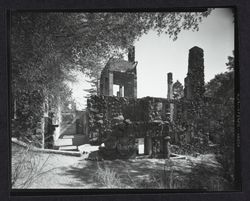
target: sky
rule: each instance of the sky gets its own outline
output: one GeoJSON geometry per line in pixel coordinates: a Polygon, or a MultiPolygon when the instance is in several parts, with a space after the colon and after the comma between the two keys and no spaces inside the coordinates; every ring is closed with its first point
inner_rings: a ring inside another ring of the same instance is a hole
{"type": "MultiPolygon", "coordinates": [[[[186,76],[188,68],[188,55],[189,51],[192,47],[197,46],[203,49],[204,53],[205,82],[207,82],[213,78],[218,73],[224,72],[228,69],[225,64],[228,60],[227,58],[233,54],[234,46],[234,22],[233,15],[230,9],[214,9],[208,17],[203,19],[203,21],[199,26],[199,31],[195,32],[189,30],[183,31],[178,35],[178,39],[174,41],[165,34],[158,36],[156,32],[150,31],[147,35],[143,35],[139,40],[135,42],[135,60],[138,61],[137,70],[137,94],[138,98],[149,96],[167,98],[167,72],[173,72],[173,81],[179,80],[184,86],[184,79],[186,76]]],[[[80,110],[86,105],[86,99],[82,98],[87,94],[83,90],[90,87],[85,80],[84,75],[78,75],[76,82],[71,84],[73,91],[73,95],[80,110]]]]}

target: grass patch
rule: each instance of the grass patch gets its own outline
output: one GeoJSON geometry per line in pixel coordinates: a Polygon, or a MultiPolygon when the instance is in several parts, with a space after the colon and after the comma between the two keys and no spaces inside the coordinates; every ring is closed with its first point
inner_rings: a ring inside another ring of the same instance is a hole
{"type": "Polygon", "coordinates": [[[43,158],[41,154],[34,152],[31,150],[31,146],[28,147],[16,147],[12,148],[12,156],[11,177],[11,182],[12,188],[22,188],[20,189],[29,188],[35,182],[41,180],[42,176],[46,175],[47,173],[51,171],[56,168],[49,168],[47,167],[49,158],[50,158],[50,154],[44,158],[43,158]]]}
{"type": "Polygon", "coordinates": [[[102,166],[98,165],[96,176],[97,181],[101,184],[103,188],[122,188],[145,189],[192,189],[206,191],[220,191],[227,190],[227,181],[223,177],[223,173],[221,168],[215,160],[214,162],[212,157],[206,156],[208,157],[201,157],[198,159],[195,158],[191,160],[179,161],[166,160],[165,163],[158,164],[156,169],[151,167],[149,167],[148,171],[134,173],[129,165],[124,167],[123,173],[118,174],[119,168],[113,169],[109,167],[111,166],[102,162],[102,166]]]}
{"type": "Polygon", "coordinates": [[[123,185],[122,184],[121,179],[119,175],[112,169],[106,166],[102,167],[101,166],[98,162],[97,165],[97,169],[95,177],[98,182],[103,186],[106,188],[122,188],[125,186],[123,185]]]}

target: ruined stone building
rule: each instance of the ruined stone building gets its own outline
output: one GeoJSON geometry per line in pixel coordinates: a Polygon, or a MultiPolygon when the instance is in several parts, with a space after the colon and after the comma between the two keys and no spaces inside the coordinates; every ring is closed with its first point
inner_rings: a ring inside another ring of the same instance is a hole
{"type": "Polygon", "coordinates": [[[137,62],[135,62],[135,52],[134,47],[129,47],[128,61],[121,59],[115,58],[111,58],[106,65],[101,74],[100,83],[100,94],[106,96],[113,96],[113,85],[119,85],[119,90],[116,95],[120,97],[127,97],[136,98],[137,96],[137,72],[136,70],[137,62]]]}
{"type": "Polygon", "coordinates": [[[87,104],[89,124],[88,129],[90,142],[97,144],[105,143],[104,154],[110,156],[115,152],[120,158],[131,155],[134,150],[138,149],[138,139],[144,146],[143,154],[147,154],[153,157],[161,157],[165,154],[167,137],[171,137],[171,143],[179,144],[186,143],[191,143],[199,138],[203,138],[204,133],[209,132],[209,124],[210,120],[206,118],[206,108],[211,106],[209,102],[204,99],[204,59],[203,50],[198,47],[194,47],[189,50],[188,70],[185,82],[184,97],[180,99],[173,99],[173,73],[167,73],[167,82],[168,86],[167,93],[167,98],[159,98],[151,97],[137,98],[137,77],[136,72],[137,62],[135,62],[135,54],[134,47],[129,49],[128,61],[117,59],[110,59],[102,72],[100,82],[100,95],[90,97],[87,104]],[[119,90],[117,94],[113,94],[113,84],[119,85],[119,90]]]}
{"type": "MultiPolygon", "coordinates": [[[[118,158],[127,158],[136,153],[148,155],[152,157],[162,157],[166,155],[167,145],[170,138],[172,144],[182,145],[197,142],[201,145],[208,141],[208,137],[213,135],[216,124],[211,117],[211,112],[210,108],[219,108],[213,100],[204,97],[205,88],[204,85],[204,54],[202,49],[195,46],[189,50],[187,75],[184,81],[184,96],[174,94],[173,74],[170,72],[166,72],[166,79],[167,83],[166,90],[166,97],[159,98],[153,97],[149,97],[137,98],[137,66],[138,62],[135,61],[135,47],[130,47],[128,53],[128,60],[117,58],[111,58],[103,69],[100,76],[98,95],[92,96],[87,100],[87,107],[86,111],[77,111],[73,102],[66,103],[50,110],[48,100],[44,105],[44,115],[41,122],[39,133],[43,136],[42,143],[44,148],[52,148],[56,146],[60,148],[60,143],[54,143],[63,139],[78,142],[77,146],[88,142],[99,145],[104,144],[102,148],[103,156],[118,158]],[[114,94],[114,85],[119,88],[116,94],[114,94]]],[[[183,93],[183,87],[180,83],[176,82],[176,86],[179,85],[183,93]]]]}

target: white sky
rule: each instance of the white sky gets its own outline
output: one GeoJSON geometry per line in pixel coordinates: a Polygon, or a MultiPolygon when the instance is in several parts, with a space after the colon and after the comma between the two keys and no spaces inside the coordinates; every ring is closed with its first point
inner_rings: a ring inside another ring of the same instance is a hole
{"type": "MultiPolygon", "coordinates": [[[[135,42],[135,60],[138,61],[137,70],[137,88],[138,98],[147,96],[160,97],[166,97],[167,93],[167,72],[173,72],[173,81],[179,80],[183,85],[188,69],[188,57],[189,49],[196,45],[204,50],[205,82],[207,82],[215,76],[213,75],[226,71],[226,67],[227,57],[232,55],[232,51],[234,50],[234,30],[233,15],[230,9],[215,9],[208,17],[203,19],[203,21],[199,26],[199,32],[194,32],[190,30],[180,32],[177,41],[170,40],[168,35],[163,34],[159,36],[155,32],[151,31],[146,35],[142,36],[139,40],[135,42]]],[[[83,80],[85,80],[84,76],[78,75],[78,82],[72,84],[73,94],[80,109],[87,103],[83,96],[87,95],[82,91],[90,86],[83,80]]]]}

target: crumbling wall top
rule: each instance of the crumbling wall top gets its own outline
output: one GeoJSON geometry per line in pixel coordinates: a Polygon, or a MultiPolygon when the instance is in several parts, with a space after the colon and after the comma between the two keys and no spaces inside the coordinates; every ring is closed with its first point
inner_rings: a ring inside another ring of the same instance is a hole
{"type": "Polygon", "coordinates": [[[128,72],[133,71],[136,66],[137,66],[137,62],[132,62],[117,58],[111,58],[106,65],[104,69],[105,72],[105,70],[120,72],[128,72]]]}

